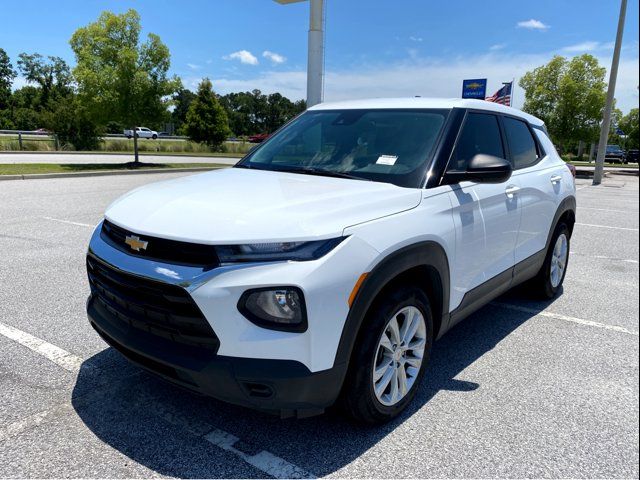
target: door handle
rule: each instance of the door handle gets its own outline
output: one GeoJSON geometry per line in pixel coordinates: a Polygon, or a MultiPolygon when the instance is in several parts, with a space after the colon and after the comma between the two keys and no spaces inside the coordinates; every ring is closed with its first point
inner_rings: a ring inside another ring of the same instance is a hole
{"type": "Polygon", "coordinates": [[[505,193],[507,197],[511,199],[512,197],[513,199],[514,195],[520,191],[520,187],[514,185],[510,185],[505,189],[505,193]]]}
{"type": "Polygon", "coordinates": [[[555,175],[551,177],[550,180],[552,184],[556,184],[562,181],[562,176],[560,175],[555,175]]]}

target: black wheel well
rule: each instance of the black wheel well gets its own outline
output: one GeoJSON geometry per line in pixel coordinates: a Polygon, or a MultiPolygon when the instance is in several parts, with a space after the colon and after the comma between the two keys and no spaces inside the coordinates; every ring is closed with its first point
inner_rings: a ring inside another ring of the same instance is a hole
{"type": "Polygon", "coordinates": [[[561,216],[558,222],[559,223],[563,223],[567,224],[568,227],[571,234],[573,233],[574,226],[576,221],[575,212],[572,210],[566,210],[561,216]]]}
{"type": "MultiPolygon", "coordinates": [[[[388,281],[378,294],[376,299],[384,296],[387,291],[402,284],[409,284],[417,287],[424,291],[428,298],[431,305],[434,331],[434,338],[437,338],[441,325],[443,314],[443,309],[444,291],[441,277],[438,271],[435,267],[428,265],[420,265],[411,268],[400,273],[388,281]]],[[[376,304],[375,299],[371,308],[376,304]]]]}

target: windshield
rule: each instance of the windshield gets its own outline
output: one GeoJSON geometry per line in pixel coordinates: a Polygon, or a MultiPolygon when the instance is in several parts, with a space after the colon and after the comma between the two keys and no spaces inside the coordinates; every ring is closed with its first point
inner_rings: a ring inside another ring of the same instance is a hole
{"type": "Polygon", "coordinates": [[[428,164],[448,112],[447,110],[333,110],[329,111],[308,111],[278,132],[239,163],[236,167],[294,172],[307,174],[333,176],[390,183],[405,187],[420,187],[428,164]]]}
{"type": "Polygon", "coordinates": [[[607,145],[606,149],[608,150],[606,151],[616,151],[620,150],[620,147],[617,145],[607,145]]]}

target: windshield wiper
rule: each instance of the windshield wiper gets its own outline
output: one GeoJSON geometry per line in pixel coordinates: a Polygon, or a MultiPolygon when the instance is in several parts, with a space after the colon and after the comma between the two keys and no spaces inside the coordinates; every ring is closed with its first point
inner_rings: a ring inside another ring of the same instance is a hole
{"type": "Polygon", "coordinates": [[[369,179],[346,173],[333,171],[315,167],[290,167],[292,168],[280,169],[276,170],[285,172],[305,174],[341,178],[370,181],[369,179]]]}

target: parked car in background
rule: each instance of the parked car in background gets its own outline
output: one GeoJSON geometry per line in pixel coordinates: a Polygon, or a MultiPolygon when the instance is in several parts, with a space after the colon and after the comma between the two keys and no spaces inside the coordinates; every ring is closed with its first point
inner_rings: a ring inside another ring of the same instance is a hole
{"type": "Polygon", "coordinates": [[[348,413],[364,423],[389,421],[409,405],[423,380],[439,376],[434,370],[424,378],[433,342],[470,314],[518,284],[528,281],[528,291],[548,300],[560,293],[567,269],[576,208],[574,175],[557,153],[541,120],[518,110],[486,101],[413,98],[363,100],[313,106],[232,167],[144,186],[113,202],[93,234],[86,259],[91,295],[86,305],[90,322],[103,339],[135,363],[178,385],[225,401],[290,416],[303,417],[319,413],[339,400],[348,413]]]}
{"type": "Polygon", "coordinates": [[[626,157],[627,163],[638,163],[639,161],[639,150],[637,149],[632,149],[627,151],[626,157]]]}
{"type": "MultiPolygon", "coordinates": [[[[158,132],[152,130],[146,127],[136,127],[136,137],[140,138],[144,138],[157,139],[159,135],[158,132]]],[[[128,138],[133,138],[133,131],[130,129],[125,129],[123,133],[128,138]]]]}
{"type": "Polygon", "coordinates": [[[252,143],[261,143],[268,138],[269,138],[270,134],[264,133],[260,133],[262,134],[251,135],[253,136],[248,137],[248,141],[252,143]]]}
{"type": "Polygon", "coordinates": [[[627,163],[626,155],[624,151],[619,146],[614,144],[615,145],[607,145],[605,153],[605,161],[613,163],[618,163],[622,164],[627,163]]]}

